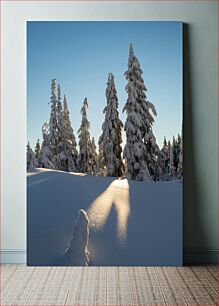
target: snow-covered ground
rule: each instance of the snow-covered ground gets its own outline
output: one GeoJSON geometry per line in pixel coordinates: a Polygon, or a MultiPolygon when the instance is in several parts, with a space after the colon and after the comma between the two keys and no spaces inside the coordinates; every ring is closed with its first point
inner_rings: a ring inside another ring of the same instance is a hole
{"type": "Polygon", "coordinates": [[[74,223],[77,218],[79,209],[84,209],[87,213],[90,222],[89,227],[90,231],[88,247],[90,264],[94,266],[99,265],[119,265],[123,266],[138,265],[181,265],[183,245],[182,238],[182,183],[178,181],[160,182],[141,182],[122,180],[109,177],[98,177],[76,173],[69,173],[45,169],[35,169],[27,174],[27,219],[28,265],[63,265],[64,261],[64,254],[71,240],[74,223]]]}

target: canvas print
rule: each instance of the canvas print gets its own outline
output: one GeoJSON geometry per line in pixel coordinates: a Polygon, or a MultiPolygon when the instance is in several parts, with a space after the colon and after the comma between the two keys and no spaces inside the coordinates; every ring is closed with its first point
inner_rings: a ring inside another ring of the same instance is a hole
{"type": "Polygon", "coordinates": [[[27,265],[60,266],[174,266],[182,264],[182,191],[183,168],[182,101],[182,22],[75,22],[27,21],[27,150],[26,154],[27,184],[27,265]]]}

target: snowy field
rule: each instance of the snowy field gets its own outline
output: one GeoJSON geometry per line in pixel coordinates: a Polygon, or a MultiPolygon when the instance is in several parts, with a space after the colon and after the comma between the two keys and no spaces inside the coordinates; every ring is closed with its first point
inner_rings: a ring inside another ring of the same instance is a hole
{"type": "Polygon", "coordinates": [[[45,169],[36,169],[32,172],[27,173],[27,221],[28,265],[62,265],[65,251],[71,239],[74,225],[79,209],[83,209],[87,212],[90,222],[89,248],[91,265],[96,266],[111,266],[118,265],[122,266],[147,265],[182,265],[183,242],[182,229],[182,183],[178,181],[154,182],[140,182],[104,177],[98,177],[76,173],[69,173],[45,169]]]}

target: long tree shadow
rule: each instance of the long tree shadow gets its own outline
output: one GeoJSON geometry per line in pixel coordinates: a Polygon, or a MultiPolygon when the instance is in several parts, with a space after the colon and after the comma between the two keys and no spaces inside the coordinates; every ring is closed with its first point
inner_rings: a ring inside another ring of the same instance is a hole
{"type": "Polygon", "coordinates": [[[79,209],[87,210],[89,206],[108,186],[114,179],[112,178],[107,178],[88,176],[80,176],[61,172],[51,171],[49,172],[44,172],[28,177],[27,192],[27,261],[28,265],[43,265],[43,266],[59,264],[59,260],[62,256],[71,238],[74,223],[79,209]]]}
{"type": "Polygon", "coordinates": [[[118,244],[117,237],[117,214],[115,208],[112,202],[109,213],[105,222],[103,228],[97,230],[92,228],[90,232],[89,247],[91,254],[91,265],[96,266],[101,266],[118,265],[118,247],[117,242],[118,244]]]}
{"type": "Polygon", "coordinates": [[[124,265],[123,254],[126,248],[125,247],[126,243],[128,219],[130,214],[128,183],[126,179],[115,179],[107,188],[91,205],[87,211],[90,222],[91,233],[90,236],[89,244],[92,251],[92,262],[96,265],[124,265]]]}

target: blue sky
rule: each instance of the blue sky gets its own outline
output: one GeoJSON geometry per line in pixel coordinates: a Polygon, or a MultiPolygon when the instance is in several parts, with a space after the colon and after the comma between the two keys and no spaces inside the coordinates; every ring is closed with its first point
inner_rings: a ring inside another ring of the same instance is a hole
{"type": "Polygon", "coordinates": [[[50,106],[50,80],[54,78],[60,83],[62,95],[66,94],[73,128],[76,138],[81,119],[80,110],[85,97],[87,97],[89,102],[88,117],[91,124],[91,135],[95,137],[96,144],[101,133],[101,128],[104,118],[103,112],[106,102],[105,91],[109,71],[115,75],[115,82],[119,100],[119,109],[121,121],[125,122],[126,115],[121,111],[127,99],[125,88],[127,82],[123,74],[127,70],[129,43],[133,44],[134,50],[143,71],[143,79],[148,90],[147,95],[148,99],[154,104],[157,111],[153,130],[159,146],[162,146],[164,135],[169,139],[181,132],[182,122],[182,22],[76,22],[27,22],[27,137],[33,147],[38,137],[42,140],[41,127],[45,121],[49,122],[50,106]]]}

